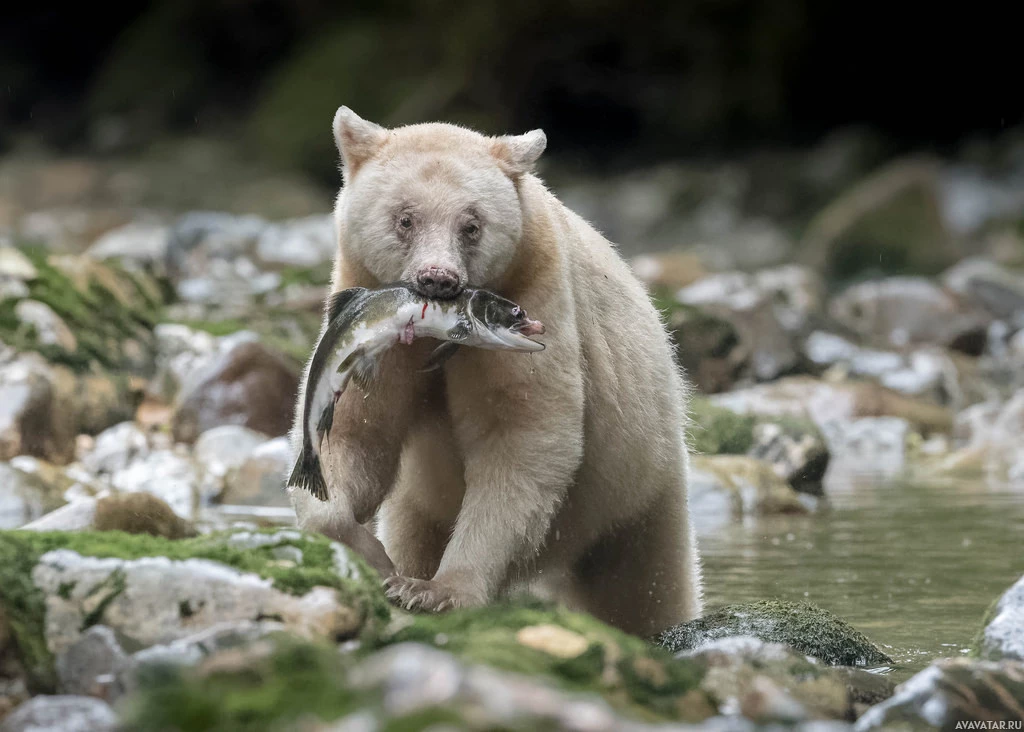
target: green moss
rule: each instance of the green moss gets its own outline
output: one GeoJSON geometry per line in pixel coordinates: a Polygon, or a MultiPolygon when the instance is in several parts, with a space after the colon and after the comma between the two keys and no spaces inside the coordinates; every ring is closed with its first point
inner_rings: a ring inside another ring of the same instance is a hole
{"type": "MultiPolygon", "coordinates": [[[[10,622],[19,651],[35,685],[43,689],[52,689],[54,681],[51,655],[45,645],[43,624],[45,615],[44,599],[31,580],[32,572],[42,554],[57,549],[68,549],[85,556],[137,559],[142,557],[161,556],[174,560],[204,558],[269,579],[281,591],[302,596],[317,585],[333,588],[339,593],[342,603],[361,612],[364,618],[361,626],[368,635],[375,632],[389,620],[390,611],[381,591],[378,576],[358,557],[350,555],[349,560],[359,572],[360,580],[344,579],[334,570],[334,546],[325,538],[313,535],[299,535],[293,539],[283,539],[274,546],[289,545],[302,550],[301,565],[284,566],[275,558],[273,546],[253,547],[232,545],[225,542],[223,534],[213,534],[197,538],[175,541],[143,534],[135,535],[115,531],[74,533],[9,531],[0,533],[0,601],[10,622]]],[[[85,619],[85,627],[100,621],[105,607],[125,588],[112,575],[110,580],[95,591],[104,593],[103,602],[85,619]]],[[[273,529],[261,533],[280,533],[273,529]]]]}
{"type": "Polygon", "coordinates": [[[504,670],[547,679],[568,690],[599,693],[615,706],[634,716],[651,719],[677,719],[680,713],[680,701],[684,694],[698,688],[704,672],[702,666],[683,660],[677,660],[641,639],[623,633],[587,615],[532,600],[522,600],[512,603],[440,614],[417,616],[412,624],[398,631],[384,642],[419,642],[441,648],[470,663],[480,663],[504,670]],[[525,644],[516,635],[523,627],[553,625],[580,635],[588,642],[588,647],[575,657],[565,658],[525,644]]]}
{"type": "Polygon", "coordinates": [[[669,651],[678,652],[692,649],[706,642],[729,636],[744,635],[754,636],[767,642],[782,643],[831,665],[868,666],[892,663],[892,659],[880,650],[864,635],[830,612],[806,603],[794,603],[770,600],[740,605],[732,605],[708,611],[703,617],[665,631],[657,641],[669,651]]]}
{"type": "Polygon", "coordinates": [[[103,595],[92,610],[84,616],[80,630],[82,632],[95,625],[99,624],[110,604],[126,590],[126,577],[123,571],[115,570],[99,584],[90,590],[86,597],[92,597],[101,593],[103,595]]]}
{"type": "Polygon", "coordinates": [[[698,397],[691,400],[690,405],[691,426],[689,430],[690,446],[697,453],[710,455],[725,454],[746,454],[753,445],[753,432],[758,419],[749,415],[743,415],[715,405],[706,399],[698,397]]]}
{"type": "Polygon", "coordinates": [[[273,653],[263,658],[248,659],[244,666],[227,668],[200,675],[181,668],[155,667],[145,669],[140,680],[141,692],[133,697],[125,711],[127,727],[138,732],[176,730],[187,732],[202,730],[232,731],[278,729],[290,722],[309,717],[326,721],[336,719],[358,708],[356,695],[344,685],[344,666],[341,658],[334,647],[282,639],[273,653]]]}
{"type": "Polygon", "coordinates": [[[297,363],[304,363],[308,359],[319,333],[322,315],[318,312],[299,312],[277,308],[262,308],[254,312],[251,317],[245,320],[230,318],[215,320],[178,320],[174,321],[195,329],[219,337],[245,330],[253,331],[259,335],[261,341],[270,348],[289,357],[297,363]]]}
{"type": "Polygon", "coordinates": [[[11,299],[0,302],[0,339],[17,349],[37,351],[50,361],[66,365],[77,371],[90,370],[95,364],[111,370],[138,366],[123,350],[123,344],[129,340],[151,348],[153,325],[159,320],[162,304],[159,300],[159,289],[140,274],[130,274],[112,265],[81,261],[74,266],[81,267],[81,276],[75,279],[53,264],[45,252],[37,248],[27,247],[22,250],[36,268],[38,276],[28,283],[29,298],[45,303],[62,319],[75,336],[77,347],[70,351],[56,345],[39,343],[35,329],[20,322],[15,313],[17,300],[11,299]]]}

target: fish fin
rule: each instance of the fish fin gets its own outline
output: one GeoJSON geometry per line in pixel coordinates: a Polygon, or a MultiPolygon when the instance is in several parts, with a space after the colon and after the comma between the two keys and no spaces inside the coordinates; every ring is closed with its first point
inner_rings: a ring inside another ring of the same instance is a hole
{"type": "Polygon", "coordinates": [[[471,333],[471,325],[467,320],[461,319],[447,331],[446,336],[447,340],[457,343],[467,340],[471,333]]]}
{"type": "Polygon", "coordinates": [[[356,287],[340,291],[333,294],[329,297],[327,304],[327,316],[328,322],[335,320],[338,316],[353,299],[362,293],[366,292],[366,288],[356,287]]]}
{"type": "Polygon", "coordinates": [[[435,370],[439,368],[456,353],[459,348],[459,344],[455,342],[446,341],[434,349],[424,367],[418,370],[422,373],[435,370]]]}
{"type": "Polygon", "coordinates": [[[353,364],[350,373],[350,378],[364,391],[368,391],[376,374],[377,366],[377,359],[363,355],[353,364]]]}
{"type": "Polygon", "coordinates": [[[317,433],[321,440],[328,435],[333,425],[333,421],[336,403],[333,399],[325,408],[321,416],[316,429],[317,433]]]}
{"type": "Polygon", "coordinates": [[[319,457],[313,448],[312,442],[308,438],[303,441],[303,447],[288,481],[288,486],[307,489],[313,496],[322,501],[328,501],[328,496],[326,482],[322,471],[319,457]]]}

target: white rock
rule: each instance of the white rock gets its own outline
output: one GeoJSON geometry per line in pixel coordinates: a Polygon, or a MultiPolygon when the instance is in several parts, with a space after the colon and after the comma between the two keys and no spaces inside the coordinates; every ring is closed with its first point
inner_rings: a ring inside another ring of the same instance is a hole
{"type": "Polygon", "coordinates": [[[112,485],[119,490],[126,492],[147,492],[164,500],[176,514],[191,521],[196,515],[198,499],[199,474],[194,463],[187,457],[167,449],[154,451],[133,462],[126,468],[114,474],[111,479],[112,485]]]}
{"type": "Polygon", "coordinates": [[[196,441],[193,450],[193,457],[199,467],[201,478],[201,493],[204,498],[217,496],[222,492],[228,472],[241,466],[253,453],[258,447],[266,443],[270,438],[263,434],[239,425],[223,425],[203,432],[196,441]]]}
{"type": "Polygon", "coordinates": [[[0,726],[0,732],[113,732],[118,728],[119,722],[118,717],[107,703],[99,699],[81,696],[39,695],[24,703],[8,715],[0,726]]]}
{"type": "Polygon", "coordinates": [[[86,254],[95,259],[102,260],[114,258],[119,259],[123,262],[162,269],[167,255],[169,230],[167,226],[152,222],[133,222],[109,231],[103,235],[87,250],[86,254]]]}
{"type": "Polygon", "coordinates": [[[1000,598],[994,610],[992,619],[984,629],[981,641],[981,654],[983,658],[995,660],[1006,658],[1024,661],[1024,577],[1022,577],[1000,598]]]}
{"type": "Polygon", "coordinates": [[[0,279],[7,278],[23,281],[31,281],[37,277],[38,273],[36,268],[26,255],[14,247],[3,245],[0,249],[0,279]]]}
{"type": "Polygon", "coordinates": [[[206,559],[172,560],[163,556],[132,559],[85,557],[71,550],[61,549],[44,553],[32,573],[33,582],[46,598],[45,635],[48,649],[57,656],[68,649],[82,637],[84,621],[99,609],[99,622],[110,627],[128,647],[145,648],[159,644],[167,644],[219,624],[275,617],[291,631],[307,637],[336,635],[356,629],[362,621],[357,610],[341,605],[338,594],[328,587],[316,587],[300,597],[275,589],[270,580],[206,559]]]}
{"type": "Polygon", "coordinates": [[[334,221],[331,215],[325,216],[312,216],[268,225],[258,239],[256,251],[260,260],[268,264],[304,267],[311,267],[330,264],[336,255],[337,245],[334,221]]]}
{"type": "Polygon", "coordinates": [[[67,351],[73,351],[77,349],[77,340],[73,333],[61,317],[48,305],[40,301],[24,299],[19,301],[15,307],[15,315],[22,324],[29,325],[35,330],[35,336],[39,343],[46,345],[56,345],[67,351]]]}
{"type": "Polygon", "coordinates": [[[144,431],[133,422],[124,422],[104,430],[96,438],[92,450],[81,458],[81,465],[94,475],[111,476],[126,469],[134,462],[146,457],[150,451],[149,441],[144,431]]]}

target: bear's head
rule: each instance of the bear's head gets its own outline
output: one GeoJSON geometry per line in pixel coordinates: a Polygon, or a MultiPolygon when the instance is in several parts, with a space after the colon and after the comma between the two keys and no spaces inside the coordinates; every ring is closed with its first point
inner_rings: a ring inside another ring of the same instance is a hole
{"type": "Polygon", "coordinates": [[[337,200],[336,213],[344,259],[357,263],[380,282],[406,281],[429,297],[454,297],[468,284],[485,287],[499,279],[514,260],[522,237],[523,215],[518,189],[519,178],[531,170],[547,144],[543,131],[535,130],[519,136],[489,137],[455,125],[435,123],[387,129],[363,119],[343,105],[336,114],[333,129],[343,165],[344,186],[337,200]]]}

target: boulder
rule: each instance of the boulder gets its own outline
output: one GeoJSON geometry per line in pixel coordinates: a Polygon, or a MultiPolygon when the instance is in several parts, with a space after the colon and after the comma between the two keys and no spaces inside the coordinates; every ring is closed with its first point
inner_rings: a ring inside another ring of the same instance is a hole
{"type": "Polygon", "coordinates": [[[64,505],[65,501],[64,496],[65,489],[63,485],[50,483],[33,474],[18,469],[8,463],[0,462],[0,529],[9,529],[21,527],[64,505]]]}
{"type": "Polygon", "coordinates": [[[876,729],[910,728],[915,729],[921,727],[946,730],[965,729],[972,722],[994,729],[1011,729],[1007,724],[1020,723],[1024,706],[1024,665],[1016,661],[982,661],[964,658],[940,659],[898,687],[893,697],[869,709],[857,721],[854,732],[865,732],[876,729]]]}
{"type": "Polygon", "coordinates": [[[167,225],[154,221],[135,221],[106,232],[95,241],[86,252],[87,256],[100,260],[115,260],[129,267],[165,274],[169,232],[167,225]]]}
{"type": "Polygon", "coordinates": [[[893,416],[907,420],[914,429],[924,434],[951,432],[953,419],[949,409],[899,393],[870,382],[856,381],[830,382],[803,376],[795,376],[731,392],[712,396],[710,400],[713,404],[741,414],[757,415],[771,418],[786,416],[810,418],[825,432],[828,424],[836,421],[848,422],[861,417],[893,416]]]}
{"type": "Polygon", "coordinates": [[[221,503],[228,504],[289,507],[291,503],[284,488],[286,476],[291,472],[295,458],[288,437],[278,437],[258,445],[241,463],[227,472],[224,481],[224,490],[221,496],[221,503]]]}
{"type": "Polygon", "coordinates": [[[775,472],[769,463],[742,455],[726,455],[708,456],[694,455],[691,460],[688,488],[690,511],[699,532],[706,532],[729,521],[749,516],[808,513],[814,500],[807,496],[802,496],[775,472]]]}
{"type": "Polygon", "coordinates": [[[0,732],[115,732],[120,726],[118,717],[108,704],[101,700],[85,696],[54,696],[40,695],[24,703],[6,717],[0,725],[0,732]]]}
{"type": "Polygon", "coordinates": [[[694,306],[685,306],[668,299],[656,299],[655,304],[664,314],[667,328],[675,346],[680,365],[697,388],[704,393],[715,393],[729,390],[747,370],[750,362],[750,350],[742,343],[739,329],[727,319],[694,306]]]}
{"type": "Polygon", "coordinates": [[[828,611],[809,604],[767,600],[747,604],[726,606],[707,610],[701,618],[674,627],[661,634],[657,640],[660,645],[674,653],[697,650],[712,642],[735,636],[752,636],[768,643],[783,644],[830,665],[856,666],[861,667],[891,664],[892,660],[866,637],[847,623],[828,611]]]}
{"type": "Polygon", "coordinates": [[[694,651],[685,653],[686,657],[706,663],[708,670],[701,687],[717,700],[722,711],[739,711],[743,717],[760,724],[791,724],[813,719],[853,719],[866,704],[875,703],[891,696],[893,683],[861,669],[828,667],[782,644],[765,642],[752,636],[731,636],[707,642],[694,651]]]}
{"type": "Polygon", "coordinates": [[[860,181],[819,212],[808,224],[800,245],[805,263],[832,279],[849,279],[871,272],[936,274],[957,261],[957,251],[944,219],[940,194],[940,172],[937,162],[923,159],[897,160],[860,181]]]}
{"type": "Polygon", "coordinates": [[[928,279],[917,277],[894,277],[854,284],[832,300],[829,306],[829,314],[840,324],[870,343],[900,347],[915,344],[939,345],[979,356],[987,343],[987,328],[992,319],[989,315],[969,306],[928,279]]]}
{"type": "Polygon", "coordinates": [[[298,387],[298,370],[281,356],[258,342],[242,342],[219,357],[192,382],[184,387],[176,405],[172,425],[173,435],[177,441],[192,443],[206,430],[222,425],[240,425],[272,437],[284,435],[290,430],[298,387]]]}
{"type": "Polygon", "coordinates": [[[222,425],[203,432],[196,441],[193,450],[193,458],[198,468],[200,480],[200,490],[202,498],[214,498],[220,496],[224,488],[227,474],[242,465],[257,448],[268,441],[267,436],[239,425],[222,425]]]}
{"type": "Polygon", "coordinates": [[[174,539],[192,536],[196,533],[190,523],[182,519],[161,499],[147,493],[136,493],[114,494],[109,493],[96,497],[81,497],[61,507],[22,527],[26,530],[39,531],[120,531],[133,534],[146,534],[174,539]]]}
{"type": "Polygon", "coordinates": [[[1024,577],[1022,577],[1000,598],[988,613],[979,642],[979,653],[982,658],[990,660],[1012,659],[1018,661],[1024,661],[1024,577]]]}
{"type": "Polygon", "coordinates": [[[175,541],[149,536],[109,532],[0,534],[0,608],[10,622],[20,659],[38,688],[55,688],[54,660],[77,643],[91,626],[108,625],[123,647],[134,650],[169,643],[222,623],[274,619],[293,632],[306,637],[354,638],[385,621],[389,612],[376,575],[358,558],[338,543],[289,529],[260,533],[237,531],[175,541]]]}
{"type": "Polygon", "coordinates": [[[995,318],[1016,323],[1024,327],[1024,274],[1010,270],[992,261],[980,258],[968,258],[958,263],[943,273],[942,280],[946,288],[978,305],[995,318]]]}
{"type": "Polygon", "coordinates": [[[741,414],[713,404],[707,398],[697,397],[690,401],[691,422],[687,431],[691,449],[699,455],[746,455],[769,463],[777,475],[799,491],[817,495],[823,493],[821,484],[829,464],[830,454],[823,435],[816,425],[807,418],[782,416],[774,418],[748,414],[741,414]]]}

